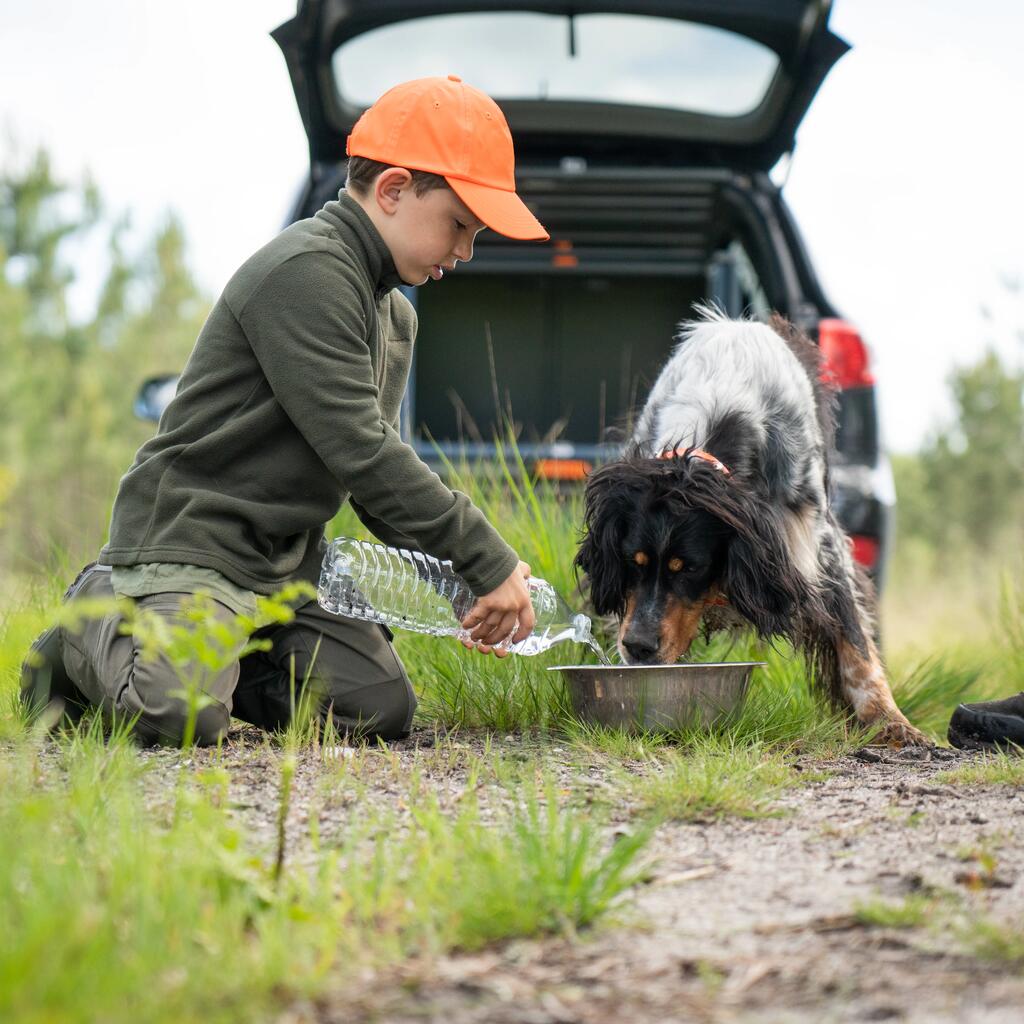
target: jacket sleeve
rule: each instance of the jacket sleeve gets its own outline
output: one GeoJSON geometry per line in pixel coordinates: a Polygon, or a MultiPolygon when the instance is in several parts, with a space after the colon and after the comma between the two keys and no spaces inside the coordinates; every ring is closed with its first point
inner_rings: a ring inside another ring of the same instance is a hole
{"type": "Polygon", "coordinates": [[[384,527],[390,539],[410,539],[419,549],[450,561],[479,597],[504,582],[516,566],[517,556],[465,494],[449,489],[401,439],[395,427],[383,419],[367,335],[369,316],[355,279],[356,272],[336,257],[317,252],[295,256],[272,270],[236,315],[280,405],[353,502],[357,513],[384,527]]]}
{"type": "Polygon", "coordinates": [[[354,498],[350,497],[349,502],[356,515],[365,528],[371,532],[375,538],[387,545],[414,550],[420,550],[419,544],[412,538],[394,529],[384,522],[376,518],[366,511],[354,498]]]}

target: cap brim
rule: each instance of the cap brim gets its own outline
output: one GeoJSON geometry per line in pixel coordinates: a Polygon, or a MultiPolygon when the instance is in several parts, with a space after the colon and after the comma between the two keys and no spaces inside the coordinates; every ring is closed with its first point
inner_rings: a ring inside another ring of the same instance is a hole
{"type": "Polygon", "coordinates": [[[482,185],[461,179],[445,176],[448,184],[474,215],[488,227],[506,237],[519,240],[546,240],[550,237],[548,233],[515,192],[482,185]]]}

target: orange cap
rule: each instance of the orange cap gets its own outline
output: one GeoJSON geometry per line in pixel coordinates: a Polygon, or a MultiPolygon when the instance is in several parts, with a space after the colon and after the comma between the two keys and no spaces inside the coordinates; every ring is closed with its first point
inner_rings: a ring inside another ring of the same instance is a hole
{"type": "Polygon", "coordinates": [[[504,116],[492,98],[453,75],[446,78],[432,77],[413,80],[393,87],[368,108],[355,124],[347,140],[347,154],[396,166],[443,175],[452,189],[478,219],[499,234],[515,239],[546,240],[549,235],[515,192],[513,139],[504,116]]]}

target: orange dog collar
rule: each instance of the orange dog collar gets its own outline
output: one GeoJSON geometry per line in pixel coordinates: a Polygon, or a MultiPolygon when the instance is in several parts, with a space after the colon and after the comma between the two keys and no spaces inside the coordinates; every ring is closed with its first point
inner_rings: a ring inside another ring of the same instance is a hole
{"type": "Polygon", "coordinates": [[[705,450],[693,447],[689,448],[681,446],[673,449],[665,449],[657,458],[662,459],[670,459],[675,457],[696,458],[707,463],[727,476],[731,475],[730,469],[716,457],[705,450]]]}

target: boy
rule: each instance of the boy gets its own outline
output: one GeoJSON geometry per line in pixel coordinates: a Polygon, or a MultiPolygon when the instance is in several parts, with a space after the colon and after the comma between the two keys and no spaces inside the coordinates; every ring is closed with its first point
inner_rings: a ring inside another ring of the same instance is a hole
{"type": "MultiPolygon", "coordinates": [[[[519,623],[515,639],[527,637],[535,623],[525,580],[530,571],[465,495],[450,490],[398,436],[398,419],[416,332],[416,313],[397,285],[422,285],[472,257],[474,236],[485,226],[511,238],[543,240],[548,235],[515,193],[513,142],[501,110],[488,96],[452,76],[411,81],[390,90],[359,119],[348,140],[349,176],[344,190],[313,217],[292,225],[251,257],[231,279],[204,326],[155,437],[143,445],[118,488],[107,545],[70,587],[65,599],[125,596],[173,622],[184,596],[202,589],[214,597],[215,615],[254,614],[256,594],[271,594],[292,580],[318,580],[326,524],[346,499],[378,539],[451,559],[479,599],[464,623],[484,654],[519,623]]],[[[337,727],[389,739],[408,733],[416,699],[386,627],[333,616],[310,601],[298,608],[293,622],[258,631],[273,647],[250,655],[204,682],[209,703],[198,712],[196,743],[212,744],[225,734],[231,714],[269,730],[289,720],[293,687],[313,675],[322,715],[330,708],[337,727]]],[[[188,714],[179,679],[165,660],[146,661],[114,612],[73,631],[56,626],[39,637],[23,669],[23,698],[37,710],[56,700],[73,719],[87,703],[136,720],[135,732],[143,742],[180,743],[188,714]]]]}

